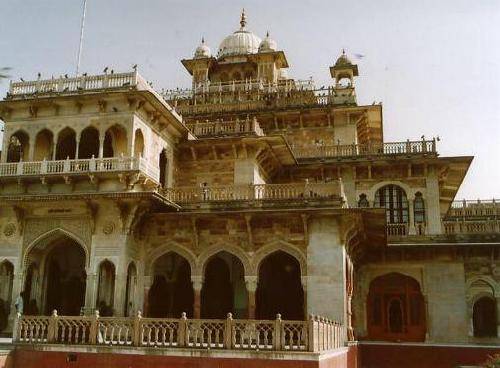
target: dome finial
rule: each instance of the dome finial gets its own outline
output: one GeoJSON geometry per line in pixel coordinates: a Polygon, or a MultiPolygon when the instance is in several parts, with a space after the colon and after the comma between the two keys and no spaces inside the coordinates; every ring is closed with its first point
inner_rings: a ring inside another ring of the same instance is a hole
{"type": "Polygon", "coordinates": [[[201,44],[205,44],[205,40],[203,35],[202,37],[201,42],[201,44]]]}
{"type": "Polygon", "coordinates": [[[342,55],[345,55],[345,50],[346,49],[342,48],[342,55]]]}
{"type": "Polygon", "coordinates": [[[245,28],[247,22],[246,19],[245,9],[243,7],[240,20],[240,24],[242,29],[245,28]]]}
{"type": "Polygon", "coordinates": [[[270,35],[269,31],[266,32],[266,37],[269,37],[270,35]]]}

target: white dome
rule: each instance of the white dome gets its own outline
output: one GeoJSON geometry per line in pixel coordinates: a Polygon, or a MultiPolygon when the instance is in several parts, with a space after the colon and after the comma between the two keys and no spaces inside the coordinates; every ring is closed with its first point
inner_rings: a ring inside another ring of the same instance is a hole
{"type": "Polygon", "coordinates": [[[202,42],[201,43],[196,49],[194,54],[194,58],[210,58],[211,56],[211,51],[209,47],[205,44],[204,38],[202,38],[202,42]]]}
{"type": "Polygon", "coordinates": [[[218,56],[219,58],[232,55],[238,55],[253,54],[259,52],[259,46],[262,40],[257,36],[253,33],[245,29],[246,23],[246,17],[243,10],[240,22],[241,28],[225,38],[221,43],[219,47],[218,56]]]}
{"type": "Polygon", "coordinates": [[[276,41],[271,38],[270,39],[269,32],[268,32],[265,39],[260,43],[259,48],[259,52],[269,52],[276,51],[277,49],[277,45],[276,41]]]}

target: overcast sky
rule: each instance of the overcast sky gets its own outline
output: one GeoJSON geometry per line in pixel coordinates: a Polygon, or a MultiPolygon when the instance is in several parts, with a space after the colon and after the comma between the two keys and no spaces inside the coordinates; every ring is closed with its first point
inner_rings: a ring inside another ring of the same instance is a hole
{"type": "MultiPolygon", "coordinates": [[[[248,28],[261,37],[268,31],[285,53],[291,66],[289,76],[301,79],[313,77],[319,86],[330,83],[329,68],[344,47],[350,55],[356,53],[366,56],[358,60],[360,76],[357,80],[358,104],[370,104],[375,101],[383,103],[385,141],[441,137],[438,147],[441,155],[474,155],[475,159],[457,198],[500,198],[500,0],[394,0],[336,1],[211,0],[201,1],[179,0],[88,0],[81,72],[98,73],[107,65],[118,71],[128,71],[137,62],[141,73],[158,88],[189,87],[190,80],[179,59],[190,57],[203,35],[214,53],[224,37],[238,28],[240,9],[245,6],[248,18],[248,28]]],[[[10,65],[12,78],[36,79],[37,71],[45,77],[75,72],[83,0],[0,0],[0,67],[10,65]]],[[[0,95],[4,97],[9,83],[0,84],[0,95]]]]}

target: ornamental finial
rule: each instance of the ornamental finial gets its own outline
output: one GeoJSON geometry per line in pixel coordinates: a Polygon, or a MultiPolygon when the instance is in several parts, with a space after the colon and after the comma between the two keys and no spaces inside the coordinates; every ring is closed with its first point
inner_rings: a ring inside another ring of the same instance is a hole
{"type": "Polygon", "coordinates": [[[242,29],[245,28],[247,22],[246,19],[245,9],[243,7],[240,20],[240,24],[242,29]]]}

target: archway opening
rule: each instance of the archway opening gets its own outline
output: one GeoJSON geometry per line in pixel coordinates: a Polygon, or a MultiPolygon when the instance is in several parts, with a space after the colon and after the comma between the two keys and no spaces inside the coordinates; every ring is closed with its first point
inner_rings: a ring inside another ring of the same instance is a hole
{"type": "Polygon", "coordinates": [[[8,317],[10,313],[10,309],[12,298],[12,292],[14,271],[14,267],[12,263],[8,261],[5,261],[0,264],[0,331],[4,330],[7,326],[8,322],[8,317]]]}
{"type": "Polygon", "coordinates": [[[42,313],[49,315],[55,308],[59,315],[79,315],[85,301],[86,277],[85,265],[86,261],[86,256],[82,246],[68,236],[60,234],[54,234],[40,241],[28,254],[28,259],[30,263],[25,281],[24,299],[30,314],[36,315],[42,313]]]}
{"type": "Polygon", "coordinates": [[[483,296],[476,301],[473,306],[473,329],[475,337],[497,337],[497,313],[496,302],[494,298],[489,296],[483,296]]]}
{"type": "Polygon", "coordinates": [[[57,143],[56,148],[56,160],[74,159],[76,154],[76,134],[74,130],[68,127],[62,130],[58,135],[57,143]]]}
{"type": "Polygon", "coordinates": [[[231,312],[234,318],[243,318],[247,317],[248,297],[244,277],[244,268],[240,259],[232,254],[224,251],[221,251],[210,258],[205,267],[204,283],[201,292],[201,317],[213,319],[222,318],[226,318],[227,314],[231,312]]]}
{"type": "Polygon", "coordinates": [[[276,251],[265,258],[260,265],[259,270],[259,274],[258,285],[256,293],[256,313],[257,319],[274,319],[279,312],[283,319],[294,320],[304,320],[304,294],[301,279],[300,263],[291,255],[283,251],[276,251]]]}
{"type": "Polygon", "coordinates": [[[80,137],[78,154],[79,158],[84,159],[97,158],[99,154],[99,148],[100,144],[99,137],[99,132],[96,128],[92,127],[86,127],[81,133],[80,137]]]}
{"type": "Polygon", "coordinates": [[[424,341],[426,332],[425,309],[425,305],[423,296],[420,290],[420,286],[416,280],[410,277],[397,273],[392,273],[378,277],[371,282],[369,292],[367,304],[368,328],[369,338],[373,340],[404,341],[424,341]]]}
{"type": "Polygon", "coordinates": [[[162,256],[155,261],[153,268],[154,272],[153,283],[150,289],[148,297],[148,316],[158,318],[162,317],[179,318],[184,311],[190,318],[193,314],[193,310],[194,294],[191,279],[191,270],[189,262],[183,257],[176,253],[171,252],[162,256]]]}
{"type": "Polygon", "coordinates": [[[53,133],[47,129],[44,129],[36,135],[34,151],[34,161],[52,160],[53,154],[53,133]]]}
{"type": "Polygon", "coordinates": [[[137,269],[134,262],[131,262],[128,267],[127,272],[127,278],[126,293],[124,309],[124,316],[133,316],[136,311],[136,304],[135,306],[136,301],[137,279],[137,269]]]}
{"type": "Polygon", "coordinates": [[[160,177],[159,177],[161,188],[166,188],[168,184],[168,166],[169,164],[166,150],[165,149],[160,153],[159,160],[159,167],[160,177]]]}
{"type": "Polygon", "coordinates": [[[9,143],[7,150],[7,162],[12,162],[29,161],[29,137],[27,133],[23,131],[17,131],[16,133],[12,134],[10,138],[9,143]]]}
{"type": "Polygon", "coordinates": [[[115,266],[110,261],[106,260],[100,264],[99,268],[98,291],[97,295],[96,308],[98,309],[101,316],[111,316],[115,313],[113,313],[115,282],[115,266]]]}
{"type": "Polygon", "coordinates": [[[105,133],[104,145],[103,150],[103,156],[107,158],[108,157],[118,157],[121,155],[126,155],[128,150],[127,149],[127,135],[126,131],[122,126],[118,125],[114,125],[107,129],[105,133]]]}
{"type": "Polygon", "coordinates": [[[144,145],[145,145],[144,141],[144,137],[141,130],[137,129],[135,132],[134,141],[134,157],[143,157],[144,155],[144,145]]]}

